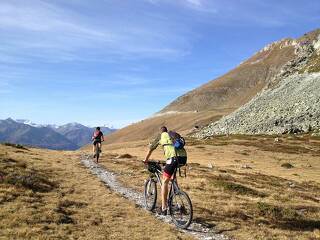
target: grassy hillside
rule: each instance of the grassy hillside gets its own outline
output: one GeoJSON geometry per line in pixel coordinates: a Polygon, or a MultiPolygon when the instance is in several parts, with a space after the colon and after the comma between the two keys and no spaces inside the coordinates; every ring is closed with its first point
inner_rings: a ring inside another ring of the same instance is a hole
{"type": "Polygon", "coordinates": [[[160,126],[166,125],[170,129],[178,130],[180,133],[185,134],[190,133],[195,126],[201,127],[206,126],[209,122],[216,121],[225,115],[233,111],[235,109],[221,109],[214,111],[192,112],[178,113],[174,113],[161,115],[146,119],[134,124],[130,125],[115,132],[105,137],[106,142],[107,144],[114,143],[126,142],[149,139],[158,134],[160,126]]]}
{"type": "Polygon", "coordinates": [[[290,45],[283,47],[285,41],[293,41],[291,40],[284,40],[273,45],[269,48],[256,54],[235,68],[224,75],[207,83],[200,87],[189,92],[182,96],[181,96],[164,108],[161,112],[174,111],[206,111],[214,109],[233,108],[237,108],[246,103],[267,85],[274,75],[277,74],[283,65],[294,58],[294,47],[290,45]]]}
{"type": "MultiPolygon", "coordinates": [[[[187,178],[179,178],[179,182],[184,190],[190,194],[194,207],[194,220],[213,228],[215,232],[229,235],[239,240],[258,239],[307,240],[320,238],[320,145],[320,139],[307,136],[274,138],[270,136],[243,136],[221,137],[208,140],[188,140],[187,147],[189,165],[187,171],[187,178]]],[[[141,185],[147,174],[139,160],[143,159],[147,151],[147,141],[138,141],[125,144],[119,143],[104,146],[101,164],[108,169],[117,173],[122,183],[139,191],[142,191],[141,185]]],[[[158,149],[153,155],[152,159],[163,159],[162,149],[158,149]]]]}
{"type": "Polygon", "coordinates": [[[76,153],[72,152],[64,152],[35,149],[29,149],[0,145],[0,239],[132,239],[158,239],[188,239],[191,238],[177,231],[168,225],[156,220],[143,210],[138,208],[132,203],[107,189],[96,177],[91,175],[87,169],[83,168],[76,153]]]}
{"type": "MultiPolygon", "coordinates": [[[[202,86],[191,91],[181,96],[164,108],[161,112],[176,111],[206,111],[214,109],[237,108],[248,102],[251,99],[266,86],[268,85],[274,76],[278,74],[282,67],[289,62],[297,58],[297,46],[300,45],[302,46],[317,40],[320,33],[320,29],[315,30],[305,34],[301,37],[296,39],[287,38],[270,44],[236,67],[224,75],[207,83],[202,86]]],[[[316,66],[311,69],[311,71],[317,68],[316,66]]]]}

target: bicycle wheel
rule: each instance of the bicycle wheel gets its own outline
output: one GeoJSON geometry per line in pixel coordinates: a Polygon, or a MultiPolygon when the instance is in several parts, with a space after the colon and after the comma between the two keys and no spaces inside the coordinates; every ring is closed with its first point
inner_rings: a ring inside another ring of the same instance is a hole
{"type": "Polygon", "coordinates": [[[145,208],[150,211],[154,210],[155,206],[156,208],[157,194],[157,187],[156,183],[153,179],[149,178],[145,183],[144,188],[144,194],[145,208]]]}
{"type": "Polygon", "coordinates": [[[193,210],[191,201],[189,197],[186,193],[182,191],[178,191],[178,192],[173,194],[169,201],[169,212],[175,225],[180,228],[184,229],[188,228],[192,221],[193,215],[193,210]]]}
{"type": "Polygon", "coordinates": [[[99,158],[100,154],[100,149],[97,145],[96,147],[96,151],[95,155],[96,159],[96,163],[98,163],[99,158]]]}

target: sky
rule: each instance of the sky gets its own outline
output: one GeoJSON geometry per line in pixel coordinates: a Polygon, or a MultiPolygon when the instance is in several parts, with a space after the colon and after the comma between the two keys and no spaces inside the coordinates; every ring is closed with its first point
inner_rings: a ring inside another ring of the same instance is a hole
{"type": "Polygon", "coordinates": [[[320,1],[316,0],[232,0],[80,0],[0,0],[0,118],[29,119],[37,123],[63,124],[70,122],[78,122],[92,126],[108,124],[118,128],[145,118],[157,112],[179,96],[227,72],[271,42],[287,37],[296,37],[320,27],[320,1]]]}

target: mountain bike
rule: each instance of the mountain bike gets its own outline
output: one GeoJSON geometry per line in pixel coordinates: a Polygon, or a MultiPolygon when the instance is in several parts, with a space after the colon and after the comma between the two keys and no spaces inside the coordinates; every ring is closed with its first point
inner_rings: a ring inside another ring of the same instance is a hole
{"type": "MultiPolygon", "coordinates": [[[[169,213],[171,217],[174,224],[178,227],[184,229],[188,228],[192,221],[193,215],[193,210],[191,201],[187,193],[183,191],[179,188],[178,183],[176,179],[176,175],[177,171],[180,167],[179,165],[175,170],[173,176],[171,180],[170,188],[168,196],[168,203],[169,213]]],[[[162,169],[160,163],[161,162],[149,161],[146,164],[146,165],[150,174],[149,178],[146,181],[144,187],[144,196],[145,208],[150,211],[152,211],[155,209],[157,200],[157,182],[162,186],[161,176],[162,174],[162,169]]],[[[165,163],[161,164],[165,166],[165,163]]]]}
{"type": "Polygon", "coordinates": [[[95,152],[93,156],[94,159],[95,157],[95,162],[98,163],[101,151],[101,146],[100,148],[99,144],[96,144],[95,148],[95,152]]]}

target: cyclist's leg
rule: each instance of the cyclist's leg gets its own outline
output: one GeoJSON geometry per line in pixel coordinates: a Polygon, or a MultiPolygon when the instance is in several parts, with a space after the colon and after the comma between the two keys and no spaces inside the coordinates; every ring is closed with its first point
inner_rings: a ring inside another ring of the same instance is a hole
{"type": "Polygon", "coordinates": [[[93,145],[92,151],[93,149],[93,154],[95,154],[96,142],[94,141],[92,147],[93,145]]]}
{"type": "Polygon", "coordinates": [[[171,177],[169,177],[165,175],[163,177],[163,182],[161,191],[162,203],[162,210],[164,210],[168,208],[167,201],[168,194],[169,182],[171,177]]]}
{"type": "Polygon", "coordinates": [[[100,150],[100,152],[102,152],[101,149],[102,145],[101,142],[98,142],[98,146],[100,150]]]}
{"type": "Polygon", "coordinates": [[[171,158],[166,161],[166,164],[163,171],[163,177],[162,196],[162,210],[167,209],[167,204],[168,190],[169,182],[173,175],[178,163],[176,159],[175,158],[171,158]]]}

